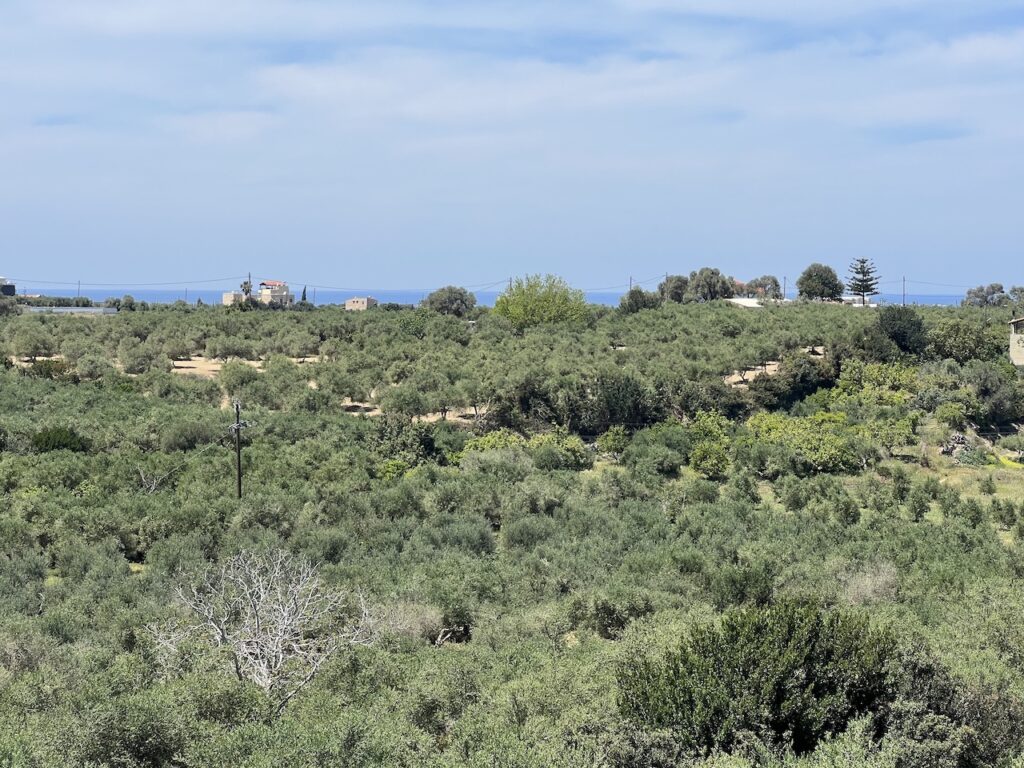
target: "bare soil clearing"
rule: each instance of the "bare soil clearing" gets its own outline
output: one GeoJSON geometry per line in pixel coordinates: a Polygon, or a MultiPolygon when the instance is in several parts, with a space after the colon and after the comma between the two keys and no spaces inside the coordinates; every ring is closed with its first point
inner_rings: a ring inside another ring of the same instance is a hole
{"type": "MultiPolygon", "coordinates": [[[[224,361],[206,358],[201,356],[197,356],[184,360],[173,361],[172,373],[184,375],[190,375],[206,379],[215,379],[224,365],[224,361]]],[[[241,361],[257,369],[263,364],[259,361],[241,361]]]]}
{"type": "MultiPolygon", "coordinates": [[[[459,423],[471,423],[476,421],[486,415],[486,408],[480,408],[476,412],[471,408],[461,408],[448,410],[446,420],[459,423]]],[[[445,419],[440,412],[434,412],[415,417],[414,421],[425,423],[434,423],[439,422],[445,419]]]]}

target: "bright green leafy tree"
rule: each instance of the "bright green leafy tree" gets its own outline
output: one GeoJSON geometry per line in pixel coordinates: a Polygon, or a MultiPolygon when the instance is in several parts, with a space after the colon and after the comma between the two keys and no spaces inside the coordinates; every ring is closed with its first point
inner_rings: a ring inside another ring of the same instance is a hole
{"type": "Polygon", "coordinates": [[[833,268],[819,263],[813,263],[805,270],[797,281],[797,286],[800,297],[811,300],[828,301],[835,301],[841,297],[843,290],[843,284],[833,268]]]}
{"type": "Polygon", "coordinates": [[[533,275],[516,279],[507,291],[498,298],[494,308],[496,314],[505,318],[520,332],[528,328],[540,325],[583,321],[587,315],[587,307],[583,292],[572,288],[562,279],[553,275],[533,275]]]}

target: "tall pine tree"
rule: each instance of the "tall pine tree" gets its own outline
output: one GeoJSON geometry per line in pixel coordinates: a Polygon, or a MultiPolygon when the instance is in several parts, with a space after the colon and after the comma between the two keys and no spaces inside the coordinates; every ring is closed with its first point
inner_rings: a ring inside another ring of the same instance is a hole
{"type": "Polygon", "coordinates": [[[847,287],[850,293],[861,297],[862,305],[867,303],[867,297],[876,294],[880,279],[875,266],[871,260],[864,258],[858,258],[853,261],[849,268],[850,277],[847,283],[847,287]]]}

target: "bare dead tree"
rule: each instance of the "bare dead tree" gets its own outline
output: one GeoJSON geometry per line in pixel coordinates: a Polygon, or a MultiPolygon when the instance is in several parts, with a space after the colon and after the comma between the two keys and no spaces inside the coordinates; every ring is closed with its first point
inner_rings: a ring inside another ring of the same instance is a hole
{"type": "Polygon", "coordinates": [[[281,549],[259,552],[242,552],[207,572],[199,582],[178,588],[178,595],[194,616],[191,628],[175,633],[153,631],[158,646],[175,647],[190,636],[197,635],[228,654],[236,676],[261,688],[275,701],[274,715],[278,715],[295,695],[310,683],[327,660],[342,646],[369,644],[373,638],[371,614],[362,596],[352,596],[323,585],[318,567],[281,549]]]}

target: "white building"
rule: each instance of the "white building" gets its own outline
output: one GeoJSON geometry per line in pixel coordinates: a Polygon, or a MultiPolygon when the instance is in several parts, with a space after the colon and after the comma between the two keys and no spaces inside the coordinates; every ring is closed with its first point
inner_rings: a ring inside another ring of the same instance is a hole
{"type": "MultiPolygon", "coordinates": [[[[260,283],[256,292],[250,297],[266,305],[274,304],[288,306],[295,302],[295,296],[290,292],[288,284],[282,281],[267,280],[260,283]]],[[[222,305],[231,306],[245,301],[245,295],[241,290],[222,293],[222,305]]]]}
{"type": "Polygon", "coordinates": [[[372,297],[355,297],[348,299],[345,303],[345,311],[365,311],[377,305],[378,301],[372,297]]]}
{"type": "Polygon", "coordinates": [[[282,281],[270,280],[265,280],[259,284],[259,289],[258,300],[264,304],[277,304],[285,306],[293,304],[295,300],[294,295],[290,292],[288,284],[282,281]]]}
{"type": "Polygon", "coordinates": [[[1010,357],[1014,365],[1019,366],[1024,366],[1024,318],[1020,318],[1010,321],[1010,357]]]}

